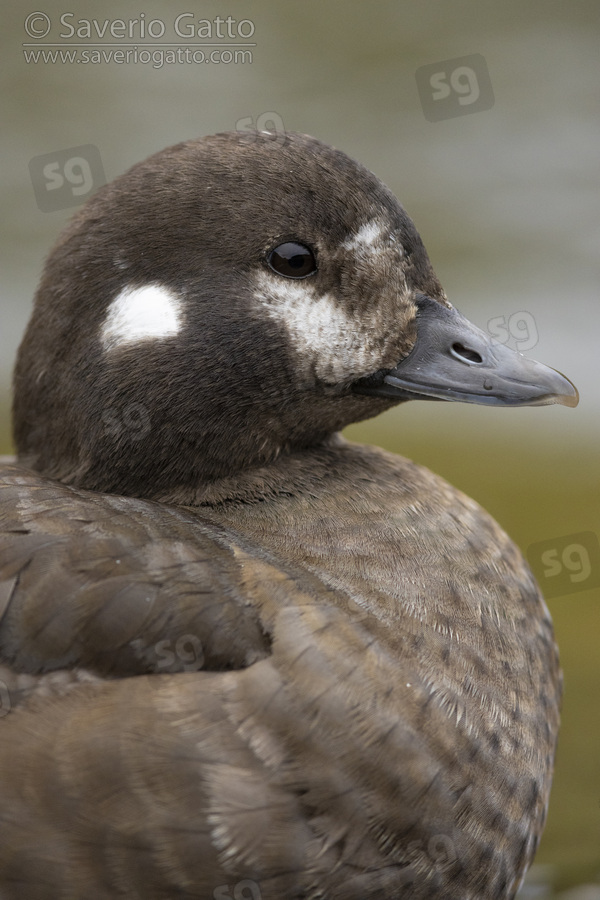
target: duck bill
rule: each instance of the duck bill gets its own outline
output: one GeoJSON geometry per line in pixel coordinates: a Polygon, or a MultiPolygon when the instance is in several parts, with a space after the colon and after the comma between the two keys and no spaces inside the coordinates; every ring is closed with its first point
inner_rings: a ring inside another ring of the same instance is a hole
{"type": "Polygon", "coordinates": [[[559,372],[521,354],[492,339],[453,308],[446,307],[428,297],[417,298],[417,338],[411,353],[394,369],[381,371],[358,382],[354,387],[357,392],[400,400],[417,399],[445,400],[499,406],[527,406],[557,404],[574,407],[580,399],[576,387],[559,372]]]}

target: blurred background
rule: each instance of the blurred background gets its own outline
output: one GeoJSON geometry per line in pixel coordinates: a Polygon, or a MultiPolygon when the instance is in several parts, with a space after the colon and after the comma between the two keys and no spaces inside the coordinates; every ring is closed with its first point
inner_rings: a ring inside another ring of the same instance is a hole
{"type": "Polygon", "coordinates": [[[597,345],[600,322],[599,286],[600,30],[598,2],[439,0],[416,4],[403,0],[283,3],[229,1],[128,4],[79,0],[68,7],[43,0],[40,6],[3,9],[3,58],[2,277],[0,308],[0,453],[10,453],[10,375],[45,255],[78,204],[102,182],[169,144],[205,134],[248,127],[307,132],[346,151],[374,171],[397,194],[417,224],[448,297],[468,317],[502,341],[564,372],[580,388],[579,408],[554,407],[498,410],[457,404],[411,403],[346,431],[349,439],[379,444],[434,469],[485,506],[520,545],[538,576],[553,615],[565,673],[563,720],[553,793],[545,835],[523,897],[600,898],[600,719],[598,709],[600,670],[600,520],[598,455],[600,391],[597,345]],[[118,25],[98,36],[105,20],[134,22],[130,39],[118,25]],[[67,49],[76,52],[72,62],[41,55],[67,49]],[[128,46],[130,62],[109,55],[128,46]],[[199,63],[198,49],[214,59],[199,63]]]}

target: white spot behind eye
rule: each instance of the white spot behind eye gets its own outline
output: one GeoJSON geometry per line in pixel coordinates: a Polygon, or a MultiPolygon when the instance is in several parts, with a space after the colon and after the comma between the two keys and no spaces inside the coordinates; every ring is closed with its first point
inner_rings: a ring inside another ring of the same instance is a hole
{"type": "Polygon", "coordinates": [[[120,346],[150,339],[160,339],[176,335],[181,327],[181,297],[173,291],[156,283],[140,287],[125,287],[111,303],[101,333],[101,337],[105,350],[112,350],[120,346]]]}

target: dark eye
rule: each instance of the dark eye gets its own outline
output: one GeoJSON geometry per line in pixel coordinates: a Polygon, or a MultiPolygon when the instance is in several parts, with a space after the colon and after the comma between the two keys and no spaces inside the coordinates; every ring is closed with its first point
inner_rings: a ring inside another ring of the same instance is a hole
{"type": "Polygon", "coordinates": [[[316,261],[313,252],[305,245],[294,242],[284,242],[269,252],[267,258],[268,264],[277,273],[290,278],[303,278],[317,271],[316,261]]]}

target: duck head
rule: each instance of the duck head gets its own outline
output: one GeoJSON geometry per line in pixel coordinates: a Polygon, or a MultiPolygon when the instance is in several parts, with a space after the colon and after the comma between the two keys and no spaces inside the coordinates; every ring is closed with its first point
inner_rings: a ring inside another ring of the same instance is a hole
{"type": "Polygon", "coordinates": [[[347,424],[376,415],[396,403],[418,398],[510,405],[577,403],[577,391],[564,376],[493,341],[449,304],[413,223],[395,197],[374,175],[339,151],[304,135],[288,134],[283,144],[267,135],[230,133],[183,143],[156,154],[98,192],[65,230],[46,263],[31,320],[18,355],[14,386],[15,439],[21,462],[53,478],[93,490],[159,498],[272,461],[279,453],[318,445],[347,424]]]}

